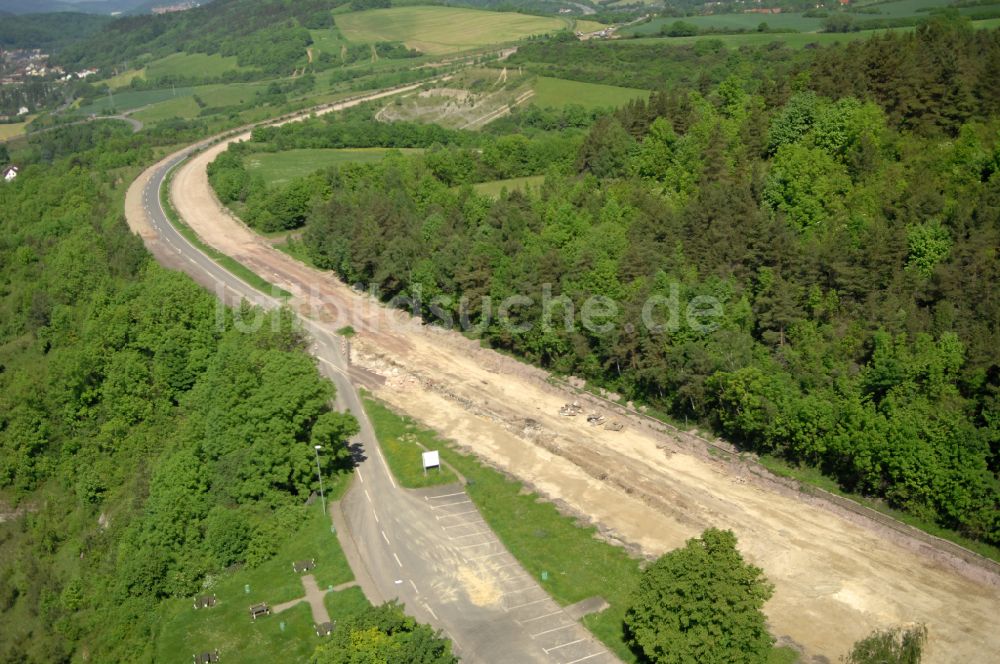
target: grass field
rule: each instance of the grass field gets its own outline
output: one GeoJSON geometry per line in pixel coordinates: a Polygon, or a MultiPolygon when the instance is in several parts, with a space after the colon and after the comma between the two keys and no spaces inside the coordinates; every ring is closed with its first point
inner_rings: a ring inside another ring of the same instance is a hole
{"type": "Polygon", "coordinates": [[[226,57],[216,54],[209,55],[198,53],[176,53],[151,62],[145,68],[147,78],[154,79],[164,76],[194,76],[213,77],[218,76],[228,71],[238,69],[236,57],[226,57]]]}
{"type": "Polygon", "coordinates": [[[500,195],[503,190],[513,191],[514,190],[523,191],[528,187],[536,187],[540,185],[544,182],[545,176],[528,176],[480,183],[472,185],[473,189],[481,194],[496,198],[500,195]]]}
{"type": "MultiPolygon", "coordinates": [[[[824,19],[808,17],[796,12],[778,14],[746,14],[742,13],[695,16],[680,18],[667,17],[655,19],[645,24],[623,30],[623,34],[649,36],[659,34],[662,26],[668,26],[678,20],[703,28],[712,28],[754,31],[761,22],[767,23],[770,29],[783,29],[801,32],[820,32],[824,19]]],[[[948,7],[949,2],[945,0],[900,0],[896,2],[881,4],[872,6],[880,12],[876,14],[850,13],[856,21],[862,21],[881,19],[922,18],[928,16],[927,9],[948,7]]],[[[1000,8],[1000,2],[992,5],[960,8],[960,13],[968,14],[979,13],[1000,8]]]]}
{"type": "Polygon", "coordinates": [[[133,114],[134,118],[144,123],[151,124],[167,119],[178,118],[188,119],[196,117],[200,110],[191,95],[160,102],[133,114]]]}
{"type": "MultiPolygon", "coordinates": [[[[195,94],[205,103],[207,108],[214,108],[237,105],[252,99],[257,92],[265,88],[269,82],[251,83],[214,84],[189,88],[177,88],[176,95],[154,103],[134,114],[134,118],[147,123],[151,123],[176,117],[189,119],[198,116],[201,109],[194,100],[195,94]]],[[[119,99],[132,100],[131,95],[141,93],[124,93],[115,96],[115,106],[120,109],[125,108],[119,104],[119,99]]],[[[174,90],[154,91],[172,94],[174,90]]]]}
{"type": "Polygon", "coordinates": [[[581,19],[575,20],[574,31],[585,33],[590,33],[602,30],[607,26],[596,21],[581,19]]]}
{"type": "MultiPolygon", "coordinates": [[[[306,661],[318,643],[308,604],[302,603],[285,612],[252,621],[248,614],[249,604],[265,602],[272,606],[304,595],[299,575],[292,571],[291,562],[315,557],[316,569],[312,572],[321,588],[350,581],[353,576],[335,535],[331,532],[329,516],[324,515],[319,504],[314,504],[302,529],[284,545],[273,559],[255,569],[246,569],[220,577],[205,593],[215,593],[218,603],[214,608],[195,610],[189,597],[165,601],[158,621],[161,627],[155,643],[156,661],[189,661],[192,654],[218,649],[224,661],[268,664],[278,661],[306,661]]],[[[325,602],[333,619],[359,612],[368,605],[359,588],[350,588],[344,591],[326,594],[325,602]]],[[[346,486],[346,479],[339,484],[346,486]]]]}
{"type": "Polygon", "coordinates": [[[21,123],[0,124],[0,141],[4,141],[24,134],[27,123],[25,122],[19,122],[21,123]]]}
{"type": "MultiPolygon", "coordinates": [[[[845,33],[755,33],[720,35],[710,35],[669,38],[659,37],[655,38],[651,37],[630,40],[626,43],[653,43],[682,45],[704,40],[718,39],[728,48],[738,48],[745,45],[754,46],[780,42],[791,48],[800,48],[811,43],[826,45],[834,43],[868,39],[886,32],[902,32],[911,31],[915,28],[911,26],[884,30],[873,30],[845,33]]],[[[971,22],[974,29],[992,29],[1000,27],[1000,19],[989,19],[971,22]]]]}
{"type": "MultiPolygon", "coordinates": [[[[303,176],[331,166],[349,163],[367,163],[380,161],[393,150],[385,148],[357,148],[355,149],[298,149],[272,153],[256,153],[245,158],[245,166],[249,170],[260,174],[269,185],[281,185],[294,178],[303,176]]],[[[403,149],[397,151],[405,153],[419,152],[419,149],[403,149]]]]}
{"type": "Polygon", "coordinates": [[[316,51],[329,53],[336,56],[340,56],[341,48],[347,42],[336,27],[329,29],[315,30],[309,30],[313,41],[313,47],[316,51]]]}
{"type": "Polygon", "coordinates": [[[110,88],[117,89],[128,86],[134,78],[145,78],[146,68],[136,70],[129,70],[107,79],[105,82],[110,88]]]}
{"type": "Polygon", "coordinates": [[[131,91],[110,95],[104,95],[88,105],[78,108],[76,113],[85,115],[106,113],[113,108],[119,112],[143,107],[168,100],[192,95],[195,88],[187,87],[178,87],[174,89],[169,88],[156,90],[131,91]]]}
{"type": "MultiPolygon", "coordinates": [[[[886,31],[867,31],[863,32],[841,33],[754,33],[723,35],[712,35],[669,38],[662,37],[654,38],[650,37],[631,40],[627,43],[654,43],[674,45],[690,44],[702,40],[718,40],[729,48],[738,48],[742,46],[757,46],[780,42],[791,48],[801,48],[808,44],[815,43],[822,45],[866,39],[886,31]]],[[[899,30],[912,30],[912,28],[900,28],[899,30]]]]}
{"type": "Polygon", "coordinates": [[[680,18],[668,17],[654,19],[648,23],[624,30],[622,34],[658,35],[663,26],[669,26],[678,21],[691,24],[703,29],[710,28],[754,31],[760,23],[766,22],[771,29],[784,29],[802,32],[815,32],[822,28],[823,18],[808,18],[799,13],[786,13],[769,15],[768,14],[722,14],[702,16],[693,16],[680,18]]]}
{"type": "Polygon", "coordinates": [[[618,107],[638,98],[648,98],[649,92],[644,90],[546,77],[538,77],[534,85],[535,94],[530,103],[543,107],[563,107],[570,104],[577,104],[587,108],[618,107]]]}
{"type": "Polygon", "coordinates": [[[412,6],[349,13],[337,16],[337,24],[344,37],[353,42],[398,41],[427,54],[442,54],[515,41],[532,35],[558,31],[567,28],[567,22],[559,18],[531,16],[508,12],[503,13],[439,6],[412,6]]]}

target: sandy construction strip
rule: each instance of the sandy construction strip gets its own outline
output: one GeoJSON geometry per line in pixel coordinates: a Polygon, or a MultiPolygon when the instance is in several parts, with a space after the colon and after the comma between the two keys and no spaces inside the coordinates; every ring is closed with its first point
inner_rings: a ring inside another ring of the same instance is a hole
{"type": "MultiPolygon", "coordinates": [[[[480,347],[460,335],[421,326],[349,289],[329,274],[305,266],[276,250],[220,207],[208,184],[205,168],[226,145],[221,143],[194,157],[178,171],[171,191],[176,208],[204,241],[246,265],[276,285],[296,294],[293,304],[301,311],[335,329],[350,323],[356,330],[354,362],[387,379],[375,389],[379,397],[465,446],[490,463],[526,481],[548,497],[593,520],[606,534],[656,556],[710,526],[734,529],[748,558],[763,568],[777,589],[766,609],[774,633],[812,654],[835,660],[874,628],[912,622],[926,622],[931,636],[926,661],[983,661],[1000,650],[1000,632],[993,627],[1000,610],[999,581],[989,573],[942,559],[921,544],[801,496],[718,461],[690,453],[675,440],[630,423],[620,434],[589,426],[580,418],[561,418],[556,411],[571,397],[545,382],[545,373],[480,347]]],[[[141,228],[142,209],[130,204],[126,211],[134,228],[141,228]]]]}

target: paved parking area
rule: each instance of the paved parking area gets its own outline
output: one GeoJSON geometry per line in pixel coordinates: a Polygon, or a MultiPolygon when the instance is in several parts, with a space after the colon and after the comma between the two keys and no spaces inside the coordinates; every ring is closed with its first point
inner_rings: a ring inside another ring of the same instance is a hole
{"type": "Polygon", "coordinates": [[[425,492],[423,496],[437,521],[444,545],[456,551],[470,563],[493,576],[501,592],[500,606],[526,633],[550,661],[558,664],[603,663],[619,661],[607,648],[593,637],[589,631],[567,614],[505,548],[482,517],[466,492],[457,490],[454,485],[425,492]]]}

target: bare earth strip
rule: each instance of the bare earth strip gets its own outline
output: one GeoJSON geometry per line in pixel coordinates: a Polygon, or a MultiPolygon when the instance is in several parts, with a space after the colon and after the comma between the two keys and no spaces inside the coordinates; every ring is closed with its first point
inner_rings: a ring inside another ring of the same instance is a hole
{"type": "MultiPolygon", "coordinates": [[[[292,305],[335,329],[350,323],[357,331],[353,361],[367,374],[386,378],[370,381],[379,398],[455,440],[490,463],[513,474],[568,509],[592,519],[606,536],[653,556],[673,548],[710,526],[734,529],[748,558],[763,568],[777,589],[766,609],[774,633],[801,646],[805,653],[835,660],[872,629],[910,622],[926,622],[930,636],[926,662],[984,661],[1000,650],[1000,631],[994,627],[1000,610],[1000,580],[986,571],[959,563],[903,536],[745,472],[738,467],[692,452],[688,446],[631,422],[620,434],[589,426],[579,418],[560,417],[556,411],[571,397],[545,382],[545,373],[478,346],[460,335],[421,326],[341,284],[332,275],[307,267],[278,251],[223,210],[207,183],[206,166],[227,146],[223,142],[194,157],[176,174],[171,192],[176,208],[203,240],[296,296],[292,305]]],[[[125,212],[134,229],[141,232],[141,202],[130,196],[125,212]]]]}

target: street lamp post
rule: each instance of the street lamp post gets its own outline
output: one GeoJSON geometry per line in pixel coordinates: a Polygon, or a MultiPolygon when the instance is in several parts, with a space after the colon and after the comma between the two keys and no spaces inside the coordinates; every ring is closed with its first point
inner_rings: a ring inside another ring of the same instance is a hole
{"type": "Polygon", "coordinates": [[[318,480],[319,478],[322,507],[324,515],[326,514],[325,503],[325,498],[319,456],[319,451],[323,447],[320,445],[314,445],[316,459],[317,471],[318,480]]]}

